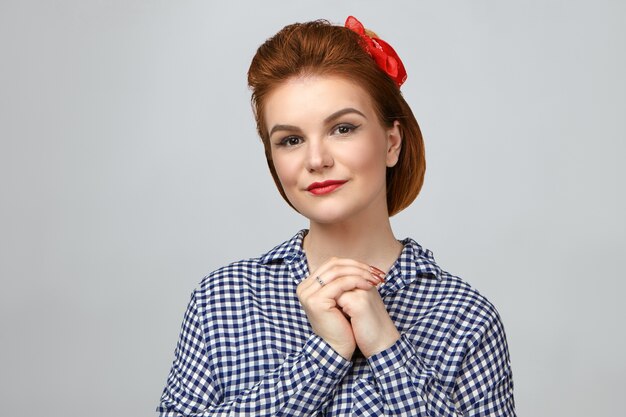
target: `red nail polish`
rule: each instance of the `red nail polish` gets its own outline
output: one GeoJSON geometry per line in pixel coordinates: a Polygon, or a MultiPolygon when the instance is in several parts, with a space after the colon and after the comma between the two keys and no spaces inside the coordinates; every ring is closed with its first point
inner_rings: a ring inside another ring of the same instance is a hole
{"type": "Polygon", "coordinates": [[[380,269],[370,265],[370,268],[376,271],[380,274],[385,275],[385,272],[381,270],[380,269]]]}
{"type": "Polygon", "coordinates": [[[385,275],[383,272],[376,268],[372,266],[370,266],[370,272],[377,278],[382,282],[384,282],[384,279],[385,275]]]}

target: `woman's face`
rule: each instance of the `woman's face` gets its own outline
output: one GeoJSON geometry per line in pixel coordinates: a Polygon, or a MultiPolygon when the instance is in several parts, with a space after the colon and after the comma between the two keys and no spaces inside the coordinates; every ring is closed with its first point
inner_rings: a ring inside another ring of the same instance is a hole
{"type": "Polygon", "coordinates": [[[380,123],[369,95],[359,86],[342,77],[330,76],[311,76],[290,79],[273,90],[265,100],[265,116],[274,166],[285,193],[294,207],[313,222],[331,224],[353,219],[372,220],[371,216],[387,215],[385,175],[386,168],[396,164],[400,150],[401,140],[398,121],[390,129],[380,123]]]}

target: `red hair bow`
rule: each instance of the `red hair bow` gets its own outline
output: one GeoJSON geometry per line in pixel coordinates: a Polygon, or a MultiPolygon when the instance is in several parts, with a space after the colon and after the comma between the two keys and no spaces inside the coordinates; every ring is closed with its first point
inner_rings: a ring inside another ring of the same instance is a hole
{"type": "Polygon", "coordinates": [[[373,58],[378,66],[394,80],[399,87],[406,81],[407,74],[403,64],[395,50],[387,43],[381,39],[368,35],[362,23],[353,16],[349,16],[345,23],[345,27],[357,33],[363,39],[366,52],[373,58]]]}

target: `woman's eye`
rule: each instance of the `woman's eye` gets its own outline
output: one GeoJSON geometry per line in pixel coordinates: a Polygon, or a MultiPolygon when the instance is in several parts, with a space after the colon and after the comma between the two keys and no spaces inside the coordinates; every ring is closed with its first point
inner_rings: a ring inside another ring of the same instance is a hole
{"type": "Polygon", "coordinates": [[[351,133],[358,127],[350,124],[342,124],[337,126],[336,126],[333,133],[340,135],[345,135],[351,133]]]}
{"type": "Polygon", "coordinates": [[[287,147],[299,145],[302,141],[302,139],[298,137],[294,136],[289,136],[281,140],[279,144],[282,146],[286,146],[287,147]]]}

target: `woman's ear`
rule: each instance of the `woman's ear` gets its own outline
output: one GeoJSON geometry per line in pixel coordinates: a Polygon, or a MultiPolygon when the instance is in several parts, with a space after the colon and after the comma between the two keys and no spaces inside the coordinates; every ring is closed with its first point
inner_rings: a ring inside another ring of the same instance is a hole
{"type": "Polygon", "coordinates": [[[391,167],[395,166],[398,161],[401,148],[402,144],[402,135],[401,126],[398,120],[394,121],[394,122],[392,127],[387,130],[387,144],[386,163],[387,167],[391,167]]]}

